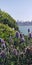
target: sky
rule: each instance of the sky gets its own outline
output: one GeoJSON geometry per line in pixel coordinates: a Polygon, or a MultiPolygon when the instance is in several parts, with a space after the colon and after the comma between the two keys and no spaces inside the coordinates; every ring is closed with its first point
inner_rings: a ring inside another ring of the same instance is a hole
{"type": "Polygon", "coordinates": [[[0,9],[7,12],[16,20],[23,21],[28,21],[26,20],[31,21],[32,19],[32,0],[0,0],[0,9]]]}

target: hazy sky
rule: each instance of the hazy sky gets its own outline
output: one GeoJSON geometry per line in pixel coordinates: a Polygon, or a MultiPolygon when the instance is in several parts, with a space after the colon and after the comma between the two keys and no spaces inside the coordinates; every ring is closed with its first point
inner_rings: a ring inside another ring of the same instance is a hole
{"type": "Polygon", "coordinates": [[[0,0],[0,9],[1,9],[9,13],[14,19],[19,20],[23,20],[21,21],[28,20],[32,20],[32,0],[0,0]]]}

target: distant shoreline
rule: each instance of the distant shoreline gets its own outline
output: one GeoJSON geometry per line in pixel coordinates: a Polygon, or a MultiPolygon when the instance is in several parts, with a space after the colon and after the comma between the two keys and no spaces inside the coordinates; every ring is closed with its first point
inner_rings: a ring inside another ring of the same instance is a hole
{"type": "Polygon", "coordinates": [[[32,25],[17,25],[20,26],[32,26],[32,25]]]}
{"type": "Polygon", "coordinates": [[[20,26],[32,26],[32,22],[18,22],[16,23],[20,26]]]}

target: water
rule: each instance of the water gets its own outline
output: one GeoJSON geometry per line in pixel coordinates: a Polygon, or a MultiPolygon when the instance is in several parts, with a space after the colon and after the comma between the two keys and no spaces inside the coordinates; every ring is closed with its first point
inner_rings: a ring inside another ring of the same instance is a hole
{"type": "Polygon", "coordinates": [[[20,33],[21,31],[24,35],[28,35],[28,30],[29,28],[32,33],[32,26],[19,26],[20,33]]]}

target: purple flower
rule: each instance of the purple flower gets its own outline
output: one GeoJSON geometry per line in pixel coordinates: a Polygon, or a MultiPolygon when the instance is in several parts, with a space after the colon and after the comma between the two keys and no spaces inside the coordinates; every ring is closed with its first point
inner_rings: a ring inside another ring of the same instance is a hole
{"type": "Polygon", "coordinates": [[[31,39],[32,37],[32,31],[31,33],[31,39]]]}
{"type": "Polygon", "coordinates": [[[20,34],[20,38],[22,38],[22,34],[20,34]]]}
{"type": "Polygon", "coordinates": [[[0,55],[1,53],[1,47],[0,49],[0,55]]]}
{"type": "Polygon", "coordinates": [[[13,43],[13,40],[11,36],[10,35],[9,42],[12,43],[13,43]]]}
{"type": "Polygon", "coordinates": [[[17,50],[15,49],[13,49],[13,54],[16,55],[17,55],[17,50]]]}
{"type": "Polygon", "coordinates": [[[1,47],[6,47],[5,42],[2,38],[1,40],[1,44],[2,42],[1,47]]]}
{"type": "Polygon", "coordinates": [[[20,42],[25,42],[24,35],[22,34],[20,34],[20,42]]]}
{"type": "Polygon", "coordinates": [[[6,43],[5,42],[2,38],[1,41],[2,43],[6,43]]]}
{"type": "Polygon", "coordinates": [[[1,37],[0,39],[0,44],[1,42],[1,37]]]}
{"type": "Polygon", "coordinates": [[[30,32],[30,29],[28,29],[28,32],[30,32]]]}
{"type": "Polygon", "coordinates": [[[25,40],[23,36],[22,41],[23,43],[25,40]]]}
{"type": "Polygon", "coordinates": [[[16,38],[19,38],[20,36],[20,34],[17,30],[16,34],[16,38]]]}
{"type": "Polygon", "coordinates": [[[1,57],[4,58],[7,56],[5,54],[3,50],[1,53],[1,57]]]}
{"type": "Polygon", "coordinates": [[[6,46],[4,42],[2,45],[1,43],[1,47],[5,48],[6,46]]]}

